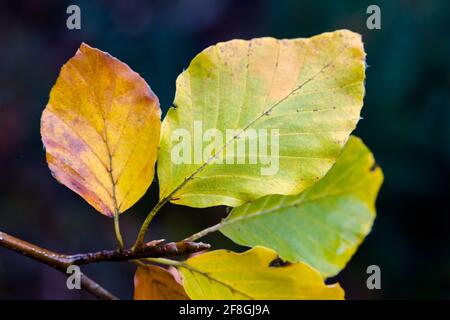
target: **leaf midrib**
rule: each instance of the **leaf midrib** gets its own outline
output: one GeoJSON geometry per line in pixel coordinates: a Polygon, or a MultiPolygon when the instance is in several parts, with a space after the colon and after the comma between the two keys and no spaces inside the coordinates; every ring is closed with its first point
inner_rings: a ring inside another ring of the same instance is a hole
{"type": "Polygon", "coordinates": [[[183,264],[181,267],[186,269],[187,270],[192,273],[194,272],[200,274],[209,280],[212,281],[216,282],[226,287],[232,291],[236,292],[241,295],[245,296],[251,300],[252,300],[256,299],[243,292],[235,288],[229,284],[212,276],[210,273],[202,271],[187,264],[183,264]]]}
{"type": "MultiPolygon", "coordinates": [[[[233,219],[223,221],[223,222],[219,223],[220,226],[219,229],[224,226],[233,224],[237,222],[242,220],[251,219],[261,215],[264,215],[272,213],[278,210],[290,208],[305,204],[312,203],[319,201],[325,198],[329,198],[338,197],[345,195],[359,189],[357,184],[356,188],[354,185],[352,188],[348,189],[335,193],[327,194],[323,194],[317,197],[305,200],[306,195],[302,196],[298,200],[293,202],[288,205],[279,205],[267,210],[257,212],[250,214],[240,215],[233,219]]],[[[268,199],[272,196],[267,196],[268,199]]]]}

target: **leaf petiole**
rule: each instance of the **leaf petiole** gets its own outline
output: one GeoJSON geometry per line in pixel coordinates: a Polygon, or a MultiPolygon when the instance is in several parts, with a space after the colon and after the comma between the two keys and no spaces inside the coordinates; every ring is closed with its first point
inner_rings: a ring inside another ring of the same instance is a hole
{"type": "Polygon", "coordinates": [[[204,229],[182,240],[183,241],[194,241],[203,237],[211,233],[215,232],[221,228],[223,224],[223,222],[221,222],[214,225],[212,226],[204,229]]]}
{"type": "Polygon", "coordinates": [[[144,260],[149,262],[161,264],[171,266],[177,266],[175,267],[185,266],[185,263],[178,261],[165,258],[145,258],[144,260]]]}
{"type": "Polygon", "coordinates": [[[123,238],[120,229],[119,217],[119,213],[116,209],[116,211],[114,215],[114,226],[116,238],[118,242],[119,246],[119,249],[122,250],[125,248],[123,238]]]}
{"type": "Polygon", "coordinates": [[[157,213],[170,199],[170,197],[166,197],[156,204],[155,206],[147,216],[142,225],[139,232],[136,240],[132,248],[132,251],[134,251],[141,246],[144,240],[145,235],[148,230],[150,224],[154,217],[157,213]]]}

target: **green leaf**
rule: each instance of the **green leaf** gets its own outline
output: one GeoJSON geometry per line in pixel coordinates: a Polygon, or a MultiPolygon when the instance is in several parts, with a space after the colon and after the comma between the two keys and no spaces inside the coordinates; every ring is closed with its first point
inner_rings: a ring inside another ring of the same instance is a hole
{"type": "Polygon", "coordinates": [[[273,195],[264,197],[255,201],[233,209],[230,214],[220,225],[220,231],[236,243],[247,246],[262,245],[276,250],[282,258],[291,261],[304,261],[318,270],[325,276],[332,276],[338,273],[350,259],[365,236],[369,233],[375,217],[375,200],[383,179],[381,169],[376,166],[371,153],[361,140],[352,136],[334,166],[323,179],[299,195],[291,196],[273,195]]]}
{"type": "Polygon", "coordinates": [[[174,203],[197,207],[220,205],[236,206],[269,194],[297,194],[323,177],[334,163],[359,119],[364,94],[365,56],[360,36],[346,29],[305,39],[279,40],[272,38],[260,38],[247,41],[234,40],[209,47],[194,58],[189,67],[177,79],[174,107],[170,108],[163,123],[158,165],[158,175],[161,199],[169,199],[174,203]],[[259,145],[257,153],[249,145],[257,140],[267,142],[267,155],[259,145]],[[209,128],[211,133],[210,140],[204,136],[209,128]],[[244,143],[245,150],[237,148],[244,143]]]}
{"type": "Polygon", "coordinates": [[[339,284],[325,285],[323,280],[319,273],[306,264],[300,263],[285,263],[279,259],[275,251],[262,247],[257,247],[240,254],[224,250],[218,250],[199,255],[187,260],[185,266],[179,268],[183,278],[183,284],[188,295],[192,299],[221,299],[226,300],[249,299],[267,299],[271,300],[292,299],[344,299],[344,292],[339,284]]]}

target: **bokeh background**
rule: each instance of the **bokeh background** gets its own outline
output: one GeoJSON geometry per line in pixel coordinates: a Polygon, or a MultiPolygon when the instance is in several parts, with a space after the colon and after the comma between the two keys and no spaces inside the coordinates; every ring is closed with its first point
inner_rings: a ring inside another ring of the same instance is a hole
{"type": "MultiPolygon", "coordinates": [[[[356,132],[373,151],[385,174],[385,181],[377,202],[378,216],[373,230],[344,271],[338,276],[350,299],[450,298],[450,40],[450,1],[375,1],[293,0],[289,1],[183,0],[138,1],[134,0],[84,1],[2,1],[0,9],[0,230],[56,251],[72,253],[115,247],[112,220],[100,215],[75,194],[55,181],[47,168],[39,131],[41,113],[48,100],[48,95],[63,63],[73,55],[82,41],[108,52],[125,62],[142,75],[160,99],[164,112],[174,98],[176,77],[197,53],[216,42],[239,38],[270,36],[281,38],[305,37],[345,27],[362,34],[367,53],[367,93],[360,123],[356,132]],[[66,7],[75,3],[81,7],[82,30],[69,31],[66,27],[66,7]],[[382,290],[366,289],[366,267],[372,264],[381,266],[382,290]],[[366,9],[372,3],[381,7],[382,30],[366,29],[366,9]]],[[[92,298],[84,292],[66,290],[64,275],[27,258],[0,248],[0,299],[63,299],[92,298]]],[[[177,240],[216,222],[226,215],[224,207],[196,210],[170,204],[155,218],[150,237],[177,240]]],[[[86,267],[85,272],[122,298],[132,298],[134,266],[126,263],[105,263],[86,267]]],[[[132,242],[142,221],[158,198],[156,182],[139,203],[122,216],[122,226],[128,245],[132,242]]],[[[206,239],[215,245],[234,248],[232,243],[218,233],[206,239]]]]}

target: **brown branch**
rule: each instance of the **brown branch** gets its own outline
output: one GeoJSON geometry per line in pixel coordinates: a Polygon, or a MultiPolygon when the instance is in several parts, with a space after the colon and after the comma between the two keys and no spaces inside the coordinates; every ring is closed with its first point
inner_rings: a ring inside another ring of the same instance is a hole
{"type": "Polygon", "coordinates": [[[67,268],[70,264],[60,255],[56,253],[27,242],[7,234],[3,232],[0,232],[0,246],[11,250],[26,256],[50,266],[53,268],[66,273],[67,268]]]}
{"type": "Polygon", "coordinates": [[[62,257],[71,264],[80,265],[99,262],[120,261],[125,261],[146,258],[174,257],[178,256],[182,256],[206,250],[210,248],[209,244],[193,242],[172,242],[162,244],[163,240],[157,240],[144,245],[136,250],[131,249],[119,250],[105,250],[92,253],[86,253],[67,256],[62,257]]]}
{"type": "MultiPolygon", "coordinates": [[[[11,250],[43,263],[67,275],[66,271],[70,263],[63,258],[63,255],[58,254],[29,243],[0,231],[0,246],[11,250]]],[[[99,299],[106,300],[116,300],[116,297],[87,276],[83,274],[81,276],[81,284],[82,288],[99,299]]]]}
{"type": "Polygon", "coordinates": [[[118,298],[94,281],[84,274],[82,274],[81,277],[81,287],[86,291],[90,293],[96,297],[97,298],[103,300],[118,300],[118,298]]]}
{"type": "MultiPolygon", "coordinates": [[[[106,250],[90,253],[85,253],[70,255],[60,254],[40,247],[17,238],[0,231],[0,246],[29,257],[45,264],[64,273],[70,265],[83,265],[91,263],[114,261],[123,261],[140,259],[145,258],[155,258],[181,256],[202,251],[210,248],[209,244],[190,242],[177,242],[163,243],[165,240],[157,240],[149,242],[135,250],[130,249],[120,250],[106,250]]],[[[100,299],[116,299],[116,297],[107,291],[88,277],[83,274],[81,283],[84,289],[100,299]]]]}

